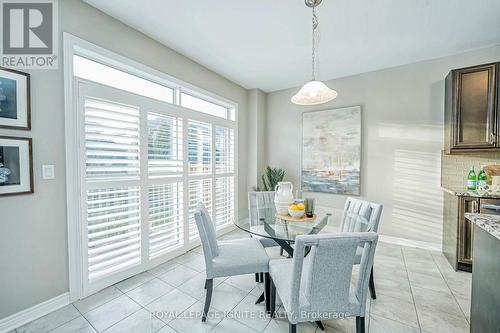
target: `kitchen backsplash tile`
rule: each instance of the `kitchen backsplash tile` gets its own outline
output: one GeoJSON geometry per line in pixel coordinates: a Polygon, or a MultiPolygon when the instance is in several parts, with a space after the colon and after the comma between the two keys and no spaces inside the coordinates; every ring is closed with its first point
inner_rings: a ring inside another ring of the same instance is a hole
{"type": "Polygon", "coordinates": [[[442,165],[441,170],[441,183],[442,187],[453,189],[461,189],[466,187],[466,179],[470,166],[474,166],[477,174],[481,165],[500,164],[500,152],[484,152],[480,153],[476,153],[468,155],[450,155],[442,153],[441,162],[442,165]]]}

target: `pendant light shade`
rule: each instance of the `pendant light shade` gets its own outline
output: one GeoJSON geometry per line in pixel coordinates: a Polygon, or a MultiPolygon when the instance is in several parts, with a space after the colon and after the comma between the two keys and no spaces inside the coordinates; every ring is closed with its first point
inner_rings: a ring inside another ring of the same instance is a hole
{"type": "Polygon", "coordinates": [[[326,103],[336,98],[338,94],[336,91],[329,88],[323,82],[315,80],[316,54],[316,35],[319,21],[316,15],[316,8],[323,0],[305,0],[306,6],[312,8],[312,80],[303,85],[301,89],[291,98],[291,102],[298,105],[314,105],[326,103]]]}
{"type": "Polygon", "coordinates": [[[330,101],[336,98],[338,94],[336,91],[329,88],[321,81],[309,81],[292,97],[291,102],[298,105],[315,105],[325,103],[330,101]]]}

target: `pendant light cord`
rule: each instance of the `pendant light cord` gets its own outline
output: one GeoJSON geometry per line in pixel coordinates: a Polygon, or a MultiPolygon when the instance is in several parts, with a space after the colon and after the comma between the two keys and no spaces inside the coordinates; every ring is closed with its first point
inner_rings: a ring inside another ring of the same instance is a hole
{"type": "Polygon", "coordinates": [[[316,6],[313,6],[312,9],[312,80],[315,81],[315,68],[316,48],[316,30],[319,24],[318,17],[317,19],[316,12],[316,6]]]}

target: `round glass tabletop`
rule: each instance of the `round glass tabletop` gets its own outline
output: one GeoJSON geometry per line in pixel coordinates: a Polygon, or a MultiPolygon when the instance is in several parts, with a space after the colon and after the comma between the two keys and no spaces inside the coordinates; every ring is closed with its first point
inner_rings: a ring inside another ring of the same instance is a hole
{"type": "Polygon", "coordinates": [[[254,209],[250,214],[250,218],[242,219],[235,222],[237,227],[251,234],[262,237],[273,239],[281,243],[282,241],[293,243],[296,236],[301,235],[324,233],[349,232],[366,232],[371,230],[372,226],[370,221],[363,216],[353,213],[345,212],[341,209],[322,209],[318,207],[316,212],[316,217],[313,221],[299,222],[285,221],[278,216],[273,208],[254,209]]]}

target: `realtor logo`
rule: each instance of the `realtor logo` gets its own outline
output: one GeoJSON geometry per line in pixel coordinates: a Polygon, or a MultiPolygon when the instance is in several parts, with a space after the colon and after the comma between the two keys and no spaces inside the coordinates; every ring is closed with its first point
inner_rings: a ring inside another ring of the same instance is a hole
{"type": "Polygon", "coordinates": [[[33,0],[29,1],[11,0],[1,0],[1,16],[2,20],[1,29],[2,43],[1,41],[2,51],[1,66],[13,68],[32,69],[57,69],[57,0],[33,0]]]}

